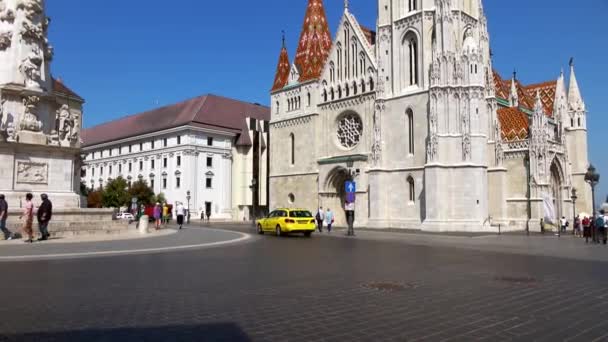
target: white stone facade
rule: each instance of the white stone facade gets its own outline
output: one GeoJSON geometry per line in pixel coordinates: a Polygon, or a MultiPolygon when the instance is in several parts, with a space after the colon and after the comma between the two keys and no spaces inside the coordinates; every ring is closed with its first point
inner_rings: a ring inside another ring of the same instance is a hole
{"type": "MultiPolygon", "coordinates": [[[[235,132],[203,129],[191,125],[84,147],[83,151],[86,155],[83,170],[83,181],[89,188],[97,189],[106,185],[108,181],[121,176],[129,182],[134,182],[141,178],[151,186],[156,194],[163,193],[170,204],[181,202],[188,207],[187,192],[190,191],[190,210],[193,218],[198,218],[210,208],[212,220],[235,221],[249,220],[253,195],[250,187],[253,174],[253,148],[249,147],[236,146],[236,136],[235,132]]],[[[266,152],[261,153],[260,186],[258,208],[260,214],[266,210],[266,152]]],[[[250,129],[249,134],[253,137],[254,131],[250,129]]]]}
{"type": "MultiPolygon", "coordinates": [[[[544,217],[543,198],[550,196],[556,209],[555,216],[573,216],[569,192],[575,186],[579,195],[578,211],[591,212],[591,192],[583,177],[588,165],[585,111],[573,68],[568,97],[562,76],[551,85],[552,99],[533,98],[529,93],[540,92],[541,85],[524,87],[514,79],[512,97],[523,91],[526,103],[509,103],[499,97],[490,54],[490,40],[481,0],[378,0],[377,38],[372,41],[346,6],[322,72],[318,78],[301,82],[297,79],[301,66],[293,64],[289,83],[271,93],[271,138],[270,207],[301,207],[313,210],[321,205],[337,212],[337,224],[344,224],[344,203],[344,180],[353,179],[357,182],[356,225],[377,228],[408,228],[432,231],[495,231],[500,223],[503,230],[529,229],[539,230],[540,218],[544,217]],[[498,116],[499,108],[512,109],[524,116],[525,137],[512,138],[506,126],[513,118],[498,116]],[[355,117],[356,123],[344,122],[355,117]]],[[[309,6],[322,6],[322,0],[309,0],[309,6]]]]}

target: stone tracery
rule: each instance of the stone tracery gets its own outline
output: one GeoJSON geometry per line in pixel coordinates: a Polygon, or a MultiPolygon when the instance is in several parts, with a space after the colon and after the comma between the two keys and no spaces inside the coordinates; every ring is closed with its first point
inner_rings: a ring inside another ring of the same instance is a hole
{"type": "Polygon", "coordinates": [[[361,119],[357,114],[351,113],[343,116],[338,122],[337,136],[340,143],[342,147],[347,148],[353,148],[357,146],[360,142],[363,131],[363,127],[361,119]]]}

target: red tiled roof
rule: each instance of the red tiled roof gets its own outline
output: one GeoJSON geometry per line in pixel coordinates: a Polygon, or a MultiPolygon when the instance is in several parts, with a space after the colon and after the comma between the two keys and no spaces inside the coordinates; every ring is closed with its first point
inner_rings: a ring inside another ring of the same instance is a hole
{"type": "Polygon", "coordinates": [[[63,81],[56,79],[52,78],[53,84],[53,88],[54,92],[79,99],[84,101],[85,100],[69,88],[63,83],[63,81]]]}
{"type": "Polygon", "coordinates": [[[331,36],[322,0],[309,0],[301,34],[295,58],[295,63],[298,68],[300,73],[300,77],[299,81],[302,82],[319,78],[330,51],[332,42],[331,36]]]}
{"type": "Polygon", "coordinates": [[[213,95],[205,95],[182,102],[116,120],[83,130],[82,137],[85,147],[151,133],[187,125],[192,125],[198,127],[220,130],[237,134],[244,134],[248,132],[245,118],[250,117],[260,120],[270,121],[270,111],[268,107],[213,95]]]}
{"type": "Polygon", "coordinates": [[[510,90],[510,84],[507,83],[507,81],[503,80],[498,72],[494,70],[493,74],[496,96],[503,99],[507,99],[509,98],[510,90]]]}
{"type": "Polygon", "coordinates": [[[537,91],[539,90],[545,113],[549,117],[553,117],[554,105],[556,94],[557,80],[554,80],[546,82],[530,85],[525,88],[528,93],[530,97],[536,98],[537,91]]]}
{"type": "Polygon", "coordinates": [[[280,54],[278,63],[274,82],[271,91],[275,91],[280,89],[284,87],[287,83],[289,78],[290,72],[290,64],[287,50],[284,45],[280,54]]]}
{"type": "Polygon", "coordinates": [[[529,119],[527,114],[516,108],[509,107],[498,108],[497,114],[502,128],[502,138],[507,141],[523,140],[527,139],[529,131],[529,119]]]}
{"type": "Polygon", "coordinates": [[[376,32],[368,28],[361,25],[359,25],[361,29],[364,34],[370,45],[375,45],[376,39],[376,32]]]}

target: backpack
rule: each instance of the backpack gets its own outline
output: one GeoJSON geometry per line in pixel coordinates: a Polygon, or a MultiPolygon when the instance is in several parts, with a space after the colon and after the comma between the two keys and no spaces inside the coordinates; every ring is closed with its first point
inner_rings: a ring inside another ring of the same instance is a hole
{"type": "Polygon", "coordinates": [[[601,228],[604,227],[604,218],[601,216],[600,216],[596,219],[595,223],[597,228],[601,228]]]}
{"type": "Polygon", "coordinates": [[[319,221],[321,220],[320,214],[321,213],[317,212],[315,218],[318,222],[319,221]]]}

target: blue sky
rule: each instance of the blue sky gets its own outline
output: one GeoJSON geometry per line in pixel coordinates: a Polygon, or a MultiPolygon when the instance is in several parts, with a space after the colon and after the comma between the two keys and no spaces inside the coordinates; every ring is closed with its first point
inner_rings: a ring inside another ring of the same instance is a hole
{"type": "MultiPolygon", "coordinates": [[[[212,93],[264,104],[269,104],[269,96],[281,42],[281,29],[286,31],[290,57],[294,56],[307,0],[218,1],[200,0],[107,0],[103,1],[58,0],[46,2],[48,14],[52,19],[49,38],[56,51],[52,72],[86,99],[85,127],[207,93],[212,93]]],[[[608,125],[608,108],[605,83],[608,78],[608,48],[605,24],[608,17],[608,0],[586,0],[574,2],[570,0],[486,0],[484,4],[489,24],[495,66],[505,78],[517,69],[519,79],[526,83],[535,83],[557,78],[562,67],[566,70],[569,58],[575,57],[577,76],[589,111],[588,126],[589,130],[590,158],[600,171],[608,171],[606,156],[605,132],[608,125]]],[[[351,0],[351,10],[363,25],[375,28],[376,0],[351,0]]],[[[343,0],[324,0],[332,32],[336,30],[343,8],[343,0]]],[[[608,189],[608,172],[598,190],[598,198],[605,199],[608,189]]]]}

